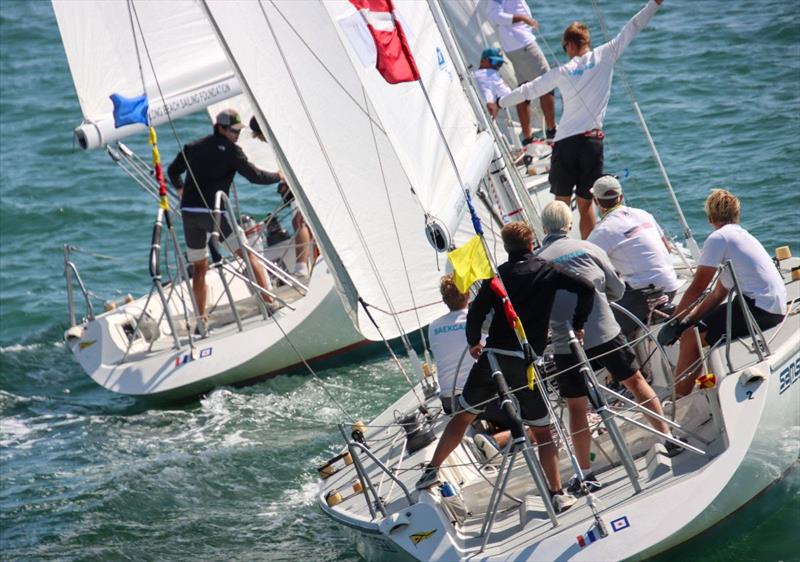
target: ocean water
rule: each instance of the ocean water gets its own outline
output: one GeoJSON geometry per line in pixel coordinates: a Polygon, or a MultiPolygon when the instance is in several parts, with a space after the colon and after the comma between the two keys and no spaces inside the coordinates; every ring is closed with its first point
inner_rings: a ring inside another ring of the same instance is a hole
{"type": "MultiPolygon", "coordinates": [[[[79,108],[49,2],[1,0],[0,9],[0,560],[217,560],[357,560],[357,554],[344,534],[323,517],[314,504],[316,465],[333,455],[339,443],[335,425],[343,417],[316,381],[302,375],[282,376],[244,389],[221,389],[190,403],[156,407],[102,390],[87,378],[60,341],[68,324],[61,248],[67,243],[110,259],[77,253],[82,275],[93,292],[104,299],[144,293],[148,287],[146,259],[155,205],[100,152],[80,152],[72,143],[71,130],[80,120],[79,108]]],[[[770,249],[788,243],[797,255],[800,159],[796,138],[800,127],[800,9],[795,2],[705,0],[701,2],[666,0],[663,8],[623,57],[622,64],[645,114],[690,225],[701,241],[709,232],[701,206],[710,187],[726,186],[742,198],[744,225],[770,249]]],[[[660,560],[799,560],[800,486],[796,471],[743,510],[708,533],[666,555],[660,560]]],[[[631,173],[625,191],[632,203],[649,209],[676,235],[680,230],[618,75],[606,121],[608,170],[631,173]]],[[[351,413],[367,420],[377,414],[404,389],[399,374],[389,361],[380,356],[348,366],[323,370],[319,375],[351,413]]],[[[560,50],[559,32],[574,18],[588,21],[598,44],[602,35],[588,0],[532,3],[546,43],[560,50]]],[[[641,6],[639,2],[611,0],[600,3],[612,33],[641,6]]],[[[241,189],[244,209],[278,201],[274,194],[248,187],[241,189]]],[[[184,140],[204,134],[209,128],[202,115],[178,123],[184,140]]],[[[164,161],[175,155],[175,144],[161,138],[164,161]]],[[[140,138],[130,144],[146,155],[140,138]]]]}

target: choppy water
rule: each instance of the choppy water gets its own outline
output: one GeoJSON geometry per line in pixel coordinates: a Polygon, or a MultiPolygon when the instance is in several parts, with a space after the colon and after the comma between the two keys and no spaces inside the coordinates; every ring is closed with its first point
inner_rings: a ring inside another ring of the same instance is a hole
{"type": "MultiPolygon", "coordinates": [[[[38,560],[183,559],[352,560],[358,558],[348,539],[314,507],[315,465],[335,452],[335,423],[342,418],[315,382],[304,376],[283,376],[246,389],[223,389],[193,403],[158,409],[101,390],[84,375],[60,341],[67,324],[61,248],[64,242],[122,259],[105,261],[83,256],[80,269],[92,291],[108,298],[147,290],[147,250],[154,205],[101,154],[74,151],[70,132],[79,120],[79,110],[49,2],[0,1],[0,419],[0,558],[38,560]]],[[[665,0],[664,8],[622,59],[689,221],[702,240],[708,232],[701,205],[709,187],[727,186],[743,198],[743,222],[769,249],[789,242],[797,254],[800,156],[795,139],[800,125],[800,10],[794,2],[706,0],[695,2],[665,0]]],[[[800,505],[796,474],[714,531],[663,558],[667,560],[796,560],[800,505]]],[[[618,78],[607,118],[609,170],[633,173],[628,194],[635,204],[651,209],[674,234],[678,226],[618,78]]],[[[350,411],[367,420],[391,402],[403,387],[391,363],[379,358],[357,365],[320,373],[350,411]]],[[[588,1],[533,3],[547,42],[560,48],[559,32],[572,19],[587,19],[599,43],[600,32],[588,1]]],[[[639,7],[639,2],[616,0],[602,3],[612,31],[639,7]]],[[[178,125],[185,139],[205,133],[206,122],[199,116],[178,125]]],[[[244,208],[274,197],[257,188],[243,189],[244,208]]],[[[170,160],[176,149],[162,139],[163,159],[170,160]]]]}

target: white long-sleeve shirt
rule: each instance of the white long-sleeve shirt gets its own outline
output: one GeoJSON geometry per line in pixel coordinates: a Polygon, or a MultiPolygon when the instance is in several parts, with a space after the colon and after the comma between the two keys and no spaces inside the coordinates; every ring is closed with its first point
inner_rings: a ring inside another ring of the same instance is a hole
{"type": "Polygon", "coordinates": [[[497,32],[501,47],[506,52],[519,50],[536,41],[530,26],[523,22],[512,23],[514,15],[525,15],[532,17],[531,11],[525,0],[486,0],[485,13],[487,19],[493,25],[497,32]]]}
{"type": "Polygon", "coordinates": [[[602,127],[609,100],[615,62],[635,36],[644,28],[657,10],[659,6],[654,0],[650,0],[622,29],[618,35],[610,41],[580,56],[576,56],[563,65],[552,69],[538,78],[519,87],[499,100],[501,108],[514,106],[526,100],[536,99],[558,87],[561,93],[563,110],[555,140],[556,141],[593,129],[602,127]]]}

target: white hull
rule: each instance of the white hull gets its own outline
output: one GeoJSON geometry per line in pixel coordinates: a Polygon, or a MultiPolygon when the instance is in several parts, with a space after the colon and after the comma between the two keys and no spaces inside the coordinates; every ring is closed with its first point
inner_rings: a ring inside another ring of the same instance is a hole
{"type": "MultiPolygon", "coordinates": [[[[512,502],[501,509],[484,550],[480,533],[491,487],[467,467],[470,457],[465,448],[456,449],[441,472],[441,479],[458,485],[473,515],[455,526],[441,506],[442,499],[436,488],[417,494],[412,489],[422,463],[430,459],[435,443],[400,460],[380,444],[381,430],[375,430],[374,453],[388,466],[402,468],[398,476],[412,492],[411,504],[396,490],[386,498],[387,516],[370,517],[362,494],[345,494],[344,502],[329,508],[324,496],[332,487],[345,491],[357,475],[349,466],[324,481],[319,501],[323,511],[346,528],[366,560],[544,560],[643,560],[691,539],[737,511],[789,471],[800,459],[800,332],[796,312],[783,327],[767,331],[772,353],[765,361],[754,365],[753,356],[740,340],[731,347],[734,364],[743,368],[726,373],[724,353],[716,351],[710,364],[720,381],[715,389],[696,392],[678,402],[678,420],[710,443],[688,440],[709,452],[705,458],[685,452],[672,460],[672,468],[665,474],[651,476],[645,468],[645,459],[640,456],[636,462],[644,491],[635,494],[620,468],[608,468],[600,479],[607,484],[598,494],[602,517],[609,526],[609,535],[581,547],[576,537],[587,534],[595,522],[583,499],[559,517],[559,525],[555,528],[543,513],[523,523],[512,502]]],[[[519,467],[511,476],[519,482],[513,492],[520,497],[535,490],[527,470],[519,467]]],[[[387,410],[409,412],[416,406],[410,393],[387,410]]],[[[381,473],[361,456],[369,477],[379,481],[381,473]]],[[[798,299],[800,282],[788,283],[789,299],[798,299]]],[[[438,437],[446,421],[440,418],[433,425],[438,437]]],[[[382,414],[372,424],[391,423],[391,418],[382,414]]],[[[631,446],[636,428],[626,432],[626,439],[631,446]]],[[[572,473],[562,455],[562,468],[572,473]]],[[[645,442],[637,450],[646,450],[651,443],[645,442]]],[[[381,495],[387,495],[385,482],[381,495]]]]}
{"type": "MultiPolygon", "coordinates": [[[[138,337],[126,355],[127,339],[122,327],[138,318],[146,301],[143,297],[74,328],[67,333],[67,343],[81,366],[94,381],[111,391],[131,395],[173,399],[197,395],[218,386],[241,383],[285,370],[306,360],[320,359],[353,348],[364,341],[345,312],[331,274],[321,260],[314,269],[307,294],[290,303],[294,310],[284,306],[273,318],[263,319],[244,284],[234,279],[232,286],[241,313],[250,312],[242,319],[243,331],[239,332],[228,309],[211,315],[211,334],[205,338],[195,338],[193,353],[188,346],[188,332],[177,296],[172,299],[174,317],[178,319],[181,348],[177,350],[165,321],[160,322],[160,337],[152,343],[138,337]]],[[[224,293],[217,274],[211,270],[207,276],[212,302],[224,293]]],[[[162,308],[155,295],[147,306],[151,318],[160,318],[162,308]]],[[[285,287],[283,292],[288,295],[293,291],[285,287]]]]}

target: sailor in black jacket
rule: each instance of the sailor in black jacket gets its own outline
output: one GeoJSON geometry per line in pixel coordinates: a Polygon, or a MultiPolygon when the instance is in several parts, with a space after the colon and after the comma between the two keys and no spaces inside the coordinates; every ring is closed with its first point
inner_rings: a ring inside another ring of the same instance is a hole
{"type": "MultiPolygon", "coordinates": [[[[503,373],[511,389],[525,387],[514,394],[519,403],[521,417],[539,444],[539,457],[548,480],[556,511],[562,511],[574,504],[575,498],[563,493],[559,472],[557,447],[553,444],[549,429],[550,421],[547,408],[538,386],[532,391],[528,389],[526,375],[527,363],[515,332],[506,320],[501,299],[492,291],[489,280],[485,280],[470,308],[467,319],[466,335],[471,355],[478,360],[470,372],[460,399],[462,410],[447,424],[431,461],[417,485],[418,489],[428,488],[438,482],[438,468],[461,441],[468,426],[486,408],[486,402],[497,396],[488,360],[480,343],[480,327],[491,310],[495,312],[490,327],[485,350],[494,352],[503,373]]],[[[521,320],[534,351],[541,355],[546,344],[549,319],[556,291],[564,289],[577,294],[578,301],[572,323],[576,333],[582,336],[582,328],[593,306],[594,286],[532,254],[533,233],[525,223],[515,222],[504,226],[501,233],[509,260],[497,268],[509,298],[521,320]]]]}
{"type": "MultiPolygon", "coordinates": [[[[181,209],[188,259],[194,266],[192,284],[198,309],[197,316],[203,323],[207,322],[205,307],[206,295],[205,276],[208,266],[206,247],[208,235],[215,230],[211,210],[214,206],[217,191],[228,193],[235,174],[239,173],[252,183],[261,184],[277,183],[283,180],[282,172],[263,171],[249,162],[241,147],[235,145],[241,130],[244,126],[237,111],[228,108],[217,115],[213,134],[185,145],[167,169],[168,177],[181,198],[181,209]],[[182,176],[186,173],[185,182],[182,176]]],[[[223,214],[219,227],[221,241],[230,249],[241,255],[232,226],[223,214]]],[[[270,288],[263,266],[251,253],[250,261],[253,266],[256,283],[264,289],[270,288]]],[[[269,303],[274,302],[271,297],[262,292],[262,298],[269,303]]]]}

